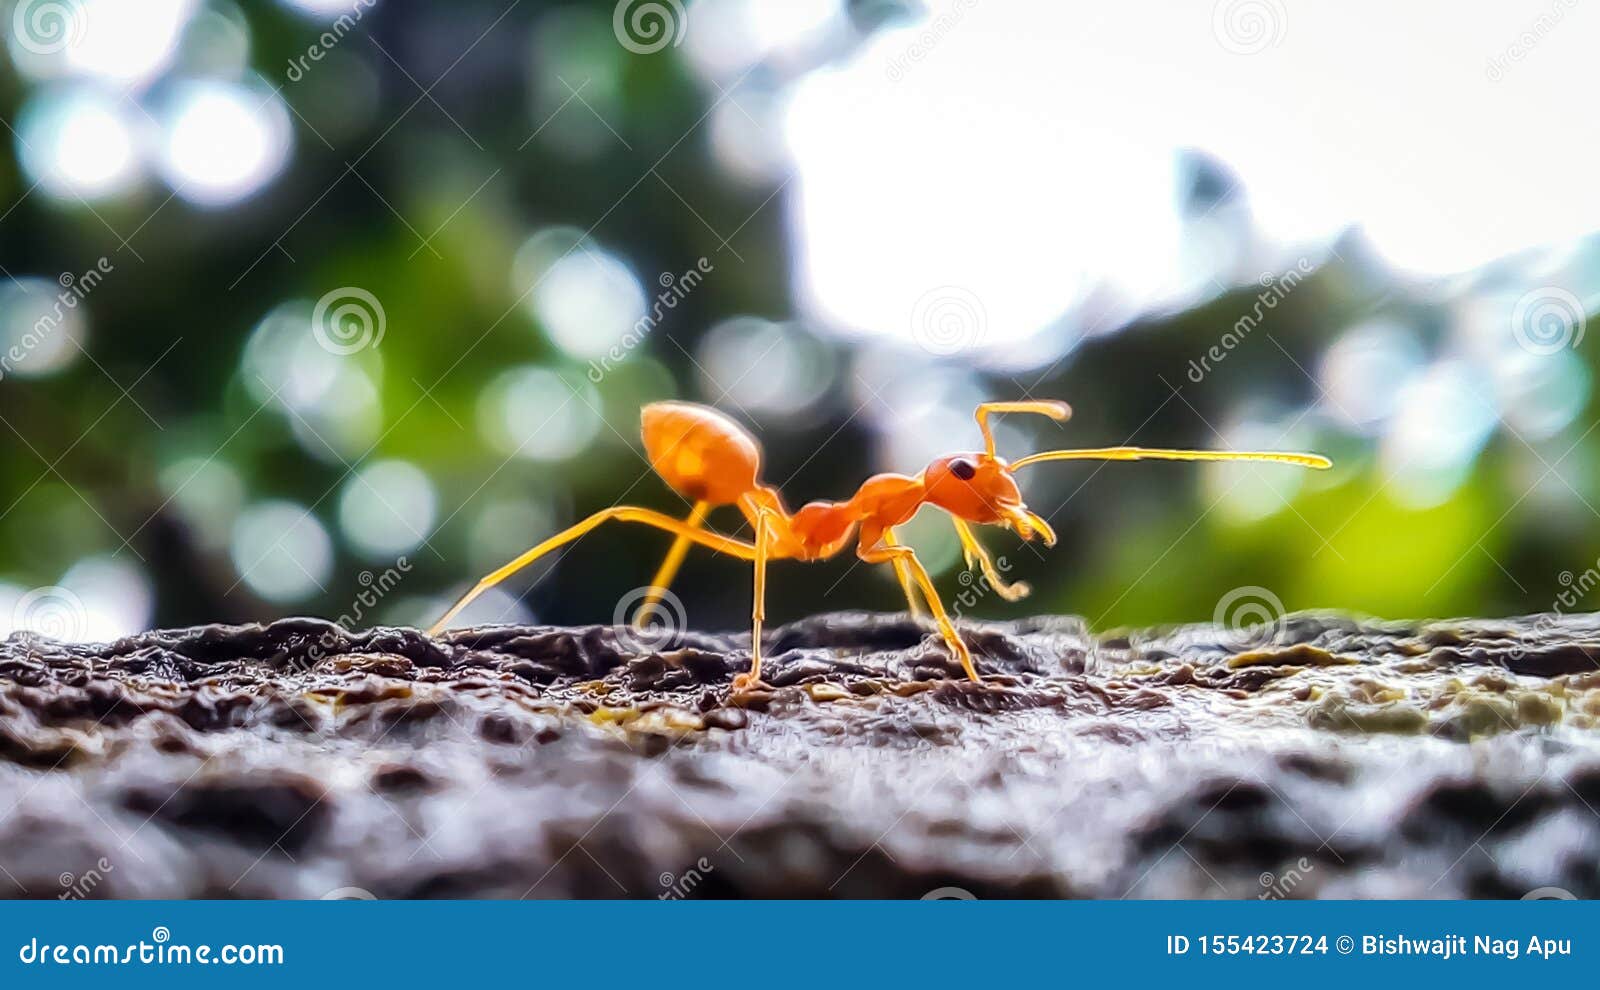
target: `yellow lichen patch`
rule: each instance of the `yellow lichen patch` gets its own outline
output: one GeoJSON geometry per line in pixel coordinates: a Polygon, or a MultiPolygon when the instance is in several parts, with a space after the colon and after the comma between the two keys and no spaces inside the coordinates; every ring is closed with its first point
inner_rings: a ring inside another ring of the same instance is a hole
{"type": "Polygon", "coordinates": [[[636,707],[615,707],[601,706],[587,716],[591,723],[604,727],[620,728],[630,732],[662,734],[681,734],[704,729],[704,721],[698,715],[670,705],[647,710],[636,707]]]}
{"type": "Polygon", "coordinates": [[[704,728],[704,721],[698,716],[679,708],[669,706],[642,713],[636,718],[626,723],[626,728],[631,732],[641,732],[668,735],[680,735],[699,731],[704,728]]]}
{"type": "Polygon", "coordinates": [[[1447,738],[1470,739],[1491,736],[1520,727],[1516,723],[1514,706],[1506,698],[1479,694],[1463,696],[1453,700],[1440,721],[1443,733],[1447,738]]]}
{"type": "Polygon", "coordinates": [[[1121,667],[1118,671],[1118,675],[1128,677],[1151,676],[1168,672],[1171,668],[1157,663],[1129,663],[1121,667]]]}
{"type": "Polygon", "coordinates": [[[638,717],[640,713],[637,708],[630,707],[622,708],[601,706],[588,715],[589,720],[598,725],[619,725],[624,724],[638,717]]]}
{"type": "Polygon", "coordinates": [[[1405,688],[1373,678],[1364,677],[1351,680],[1348,685],[1348,694],[1352,699],[1362,703],[1377,705],[1397,703],[1407,699],[1408,693],[1405,688]]]}
{"type": "Polygon", "coordinates": [[[853,697],[853,694],[840,686],[828,683],[815,683],[806,685],[806,690],[813,701],[820,702],[838,701],[853,697]]]}
{"type": "Polygon", "coordinates": [[[318,703],[331,705],[332,713],[336,716],[341,713],[345,703],[346,692],[340,691],[336,692],[308,691],[303,693],[302,697],[318,703]]]}
{"type": "Polygon", "coordinates": [[[1564,712],[1564,706],[1555,693],[1545,694],[1529,691],[1521,694],[1515,699],[1516,713],[1518,720],[1525,724],[1552,725],[1560,722],[1564,712]]]}
{"type": "Polygon", "coordinates": [[[1313,727],[1338,731],[1355,731],[1373,733],[1416,734],[1428,726],[1428,716],[1415,706],[1398,704],[1368,704],[1354,703],[1343,695],[1329,694],[1308,714],[1308,721],[1313,727]]]}
{"type": "Polygon", "coordinates": [[[1356,659],[1335,655],[1326,650],[1307,644],[1297,644],[1288,648],[1255,650],[1240,653],[1230,657],[1226,664],[1233,669],[1255,665],[1285,665],[1303,667],[1321,667],[1351,665],[1359,663],[1356,659]]]}
{"type": "Polygon", "coordinates": [[[1571,681],[1535,681],[1500,670],[1478,672],[1469,679],[1451,678],[1438,682],[1401,680],[1398,684],[1365,677],[1331,687],[1308,713],[1308,721],[1315,727],[1342,731],[1412,733],[1425,731],[1443,738],[1467,741],[1515,731],[1561,726],[1589,728],[1600,713],[1600,688],[1575,689],[1571,681]]]}

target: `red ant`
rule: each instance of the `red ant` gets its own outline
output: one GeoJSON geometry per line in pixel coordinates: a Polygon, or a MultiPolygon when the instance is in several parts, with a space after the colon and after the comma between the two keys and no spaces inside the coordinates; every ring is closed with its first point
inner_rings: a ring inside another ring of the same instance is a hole
{"type": "Polygon", "coordinates": [[[774,559],[823,560],[841,553],[859,526],[855,552],[863,562],[891,564],[914,615],[918,615],[919,590],[944,640],[971,680],[980,681],[970,654],[941,603],[930,576],[912,548],[899,543],[895,531],[927,502],[950,514],[969,568],[975,565],[1004,599],[1014,602],[1030,592],[1026,583],[1005,584],[968,524],[1009,526],[1025,541],[1040,536],[1049,547],[1057,537],[1046,521],[1025,506],[1013,474],[1022,468],[1047,461],[1089,459],[1109,460],[1268,461],[1324,470],[1332,465],[1326,457],[1309,453],[1212,451],[1127,447],[1055,450],[1032,454],[1010,463],[997,455],[988,417],[997,413],[1035,413],[1063,422],[1070,416],[1070,407],[1062,401],[988,402],[977,406],[976,419],[985,442],[985,451],[950,454],[933,460],[918,477],[884,472],[867,479],[847,502],[813,501],[790,513],[777,490],[760,482],[761,450],[756,438],[738,424],[713,408],[686,402],[653,402],[642,409],[642,438],[653,470],[694,505],[683,521],[645,508],[614,505],[547,539],[482,579],[428,631],[435,636],[474,598],[547,553],[574,540],[610,519],[642,523],[676,534],[676,540],[651,583],[651,592],[637,615],[644,616],[658,604],[692,543],[754,563],[751,669],[733,680],[737,692],[759,684],[767,562],[774,559]],[[736,505],[754,530],[753,543],[729,537],[702,528],[711,508],[736,505]]]}

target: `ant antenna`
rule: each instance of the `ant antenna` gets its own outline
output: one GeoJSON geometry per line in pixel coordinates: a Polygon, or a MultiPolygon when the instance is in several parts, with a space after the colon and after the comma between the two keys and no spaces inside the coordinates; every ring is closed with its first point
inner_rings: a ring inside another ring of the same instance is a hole
{"type": "Polygon", "coordinates": [[[1030,401],[1011,401],[991,402],[980,404],[976,410],[976,420],[983,436],[987,455],[992,458],[997,457],[996,444],[988,420],[989,413],[1033,413],[1043,415],[1057,421],[1065,421],[1071,416],[1071,408],[1066,402],[1051,400],[1032,400],[1030,401]]]}
{"type": "Polygon", "coordinates": [[[1088,449],[1066,449],[1035,453],[1011,462],[1010,468],[1014,471],[1031,464],[1064,460],[1113,460],[1128,461],[1146,459],[1158,459],[1192,461],[1247,461],[1283,463],[1320,470],[1332,467],[1332,461],[1322,455],[1294,452],[1216,451],[1129,447],[1109,447],[1088,449]]]}

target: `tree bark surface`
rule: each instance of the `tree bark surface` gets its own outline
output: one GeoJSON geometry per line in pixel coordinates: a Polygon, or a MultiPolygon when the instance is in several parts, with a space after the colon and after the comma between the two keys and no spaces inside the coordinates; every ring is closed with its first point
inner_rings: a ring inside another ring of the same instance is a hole
{"type": "Polygon", "coordinates": [[[38,897],[1202,897],[1498,897],[1600,895],[1600,628],[1591,616],[1401,623],[1301,612],[1253,633],[1191,625],[1094,636],[1078,618],[961,623],[986,682],[965,683],[931,627],[904,616],[837,612],[773,629],[765,640],[767,691],[729,702],[730,679],[748,666],[748,637],[685,632],[655,639],[612,628],[484,627],[430,639],[415,630],[381,628],[353,634],[320,619],[155,631],[104,645],[65,645],[22,634],[0,647],[0,893],[38,897]]]}

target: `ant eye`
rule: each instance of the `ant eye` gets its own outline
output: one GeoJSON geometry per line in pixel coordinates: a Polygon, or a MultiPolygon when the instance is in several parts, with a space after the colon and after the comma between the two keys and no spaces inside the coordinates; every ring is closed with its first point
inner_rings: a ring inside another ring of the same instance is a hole
{"type": "Polygon", "coordinates": [[[950,472],[960,480],[967,481],[974,478],[976,474],[976,466],[968,459],[958,459],[951,462],[949,466],[950,472]]]}

